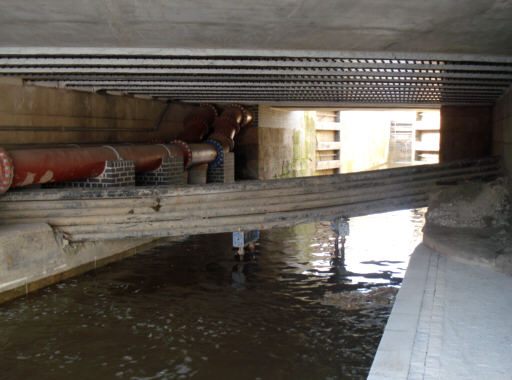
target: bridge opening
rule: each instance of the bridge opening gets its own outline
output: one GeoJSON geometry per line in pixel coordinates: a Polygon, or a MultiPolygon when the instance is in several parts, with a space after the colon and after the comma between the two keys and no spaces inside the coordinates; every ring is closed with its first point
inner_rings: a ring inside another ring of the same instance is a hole
{"type": "Polygon", "coordinates": [[[237,177],[265,179],[348,173],[413,165],[439,163],[440,124],[440,110],[435,108],[405,109],[401,108],[375,109],[348,108],[340,109],[326,108],[306,109],[257,106],[258,117],[250,130],[242,131],[235,152],[237,159],[237,177]]]}

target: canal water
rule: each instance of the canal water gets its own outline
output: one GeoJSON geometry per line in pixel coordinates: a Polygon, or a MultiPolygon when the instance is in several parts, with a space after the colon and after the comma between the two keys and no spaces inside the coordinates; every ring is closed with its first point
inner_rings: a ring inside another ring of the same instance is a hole
{"type": "Polygon", "coordinates": [[[420,241],[424,210],[408,210],[351,219],[344,255],[335,255],[335,237],[327,222],[261,232],[261,238],[242,263],[235,261],[230,234],[198,236],[168,243],[95,271],[41,290],[25,297],[0,306],[0,379],[359,379],[366,378],[396,293],[407,267],[409,256],[420,241]]]}

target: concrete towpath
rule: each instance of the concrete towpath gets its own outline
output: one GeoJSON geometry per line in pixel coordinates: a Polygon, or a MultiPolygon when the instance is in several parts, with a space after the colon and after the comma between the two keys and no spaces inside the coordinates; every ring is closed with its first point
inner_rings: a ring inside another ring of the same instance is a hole
{"type": "Polygon", "coordinates": [[[375,358],[368,378],[372,380],[389,379],[512,379],[512,276],[497,272],[490,268],[469,263],[438,253],[421,243],[416,249],[411,258],[402,287],[399,292],[375,358]]]}

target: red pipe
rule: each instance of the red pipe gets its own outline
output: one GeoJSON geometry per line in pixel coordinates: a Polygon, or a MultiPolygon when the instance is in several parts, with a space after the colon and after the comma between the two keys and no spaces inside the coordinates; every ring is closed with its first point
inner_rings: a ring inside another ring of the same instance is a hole
{"type": "Polygon", "coordinates": [[[184,130],[178,135],[178,139],[189,143],[200,142],[209,131],[210,126],[218,115],[216,108],[210,104],[203,104],[189,113],[184,120],[184,130]]]}
{"type": "Polygon", "coordinates": [[[106,147],[95,147],[93,148],[75,148],[45,149],[34,149],[12,150],[8,153],[12,163],[13,169],[13,175],[11,187],[18,187],[30,185],[73,180],[98,176],[105,170],[105,161],[118,159],[115,151],[106,147]]]}
{"type": "MultiPolygon", "coordinates": [[[[37,184],[68,181],[99,176],[104,171],[107,160],[125,159],[135,161],[135,172],[145,172],[154,170],[160,167],[163,159],[167,157],[180,157],[184,155],[182,150],[178,145],[170,144],[160,145],[134,145],[74,148],[28,149],[12,150],[8,153],[0,147],[0,195],[12,187],[20,187],[37,184]]],[[[214,161],[217,156],[217,152],[211,144],[190,144],[190,150],[191,156],[187,166],[193,166],[214,161]]]]}
{"type": "MultiPolygon", "coordinates": [[[[11,187],[18,187],[45,183],[69,181],[98,176],[103,173],[107,160],[125,159],[135,161],[135,172],[145,172],[157,169],[165,157],[184,157],[186,167],[212,162],[217,158],[217,152],[214,146],[210,144],[188,144],[183,141],[164,145],[124,145],[93,147],[72,147],[45,149],[18,149],[7,152],[0,147],[0,194],[4,193],[11,187]]],[[[225,152],[232,150],[234,145],[233,138],[242,126],[248,124],[252,119],[252,115],[249,111],[238,105],[233,105],[226,108],[214,122],[214,131],[209,138],[219,141],[225,152]]],[[[199,125],[196,121],[201,119],[209,125],[217,113],[212,105],[202,105],[197,112],[187,116],[187,126],[192,129],[199,125]]],[[[203,130],[195,129],[198,134],[203,130]]]]}
{"type": "Polygon", "coordinates": [[[127,160],[133,160],[135,163],[135,172],[145,172],[152,171],[160,167],[164,158],[169,157],[178,157],[182,156],[182,150],[178,147],[174,145],[169,145],[158,144],[154,145],[113,145],[114,149],[118,152],[121,158],[127,160]]]}
{"type": "Polygon", "coordinates": [[[225,108],[221,114],[213,123],[213,132],[208,138],[218,141],[222,145],[224,152],[230,152],[234,147],[234,136],[240,131],[241,127],[250,124],[252,121],[253,117],[251,112],[245,108],[237,104],[233,104],[225,108]]]}

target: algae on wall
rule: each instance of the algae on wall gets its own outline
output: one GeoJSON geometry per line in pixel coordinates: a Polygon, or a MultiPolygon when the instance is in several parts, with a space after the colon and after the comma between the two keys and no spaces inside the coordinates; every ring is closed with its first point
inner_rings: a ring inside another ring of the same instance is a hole
{"type": "Polygon", "coordinates": [[[308,176],[314,175],[315,169],[315,150],[316,146],[315,133],[315,123],[316,119],[315,112],[309,111],[304,112],[304,117],[301,128],[295,129],[293,133],[293,154],[292,159],[288,162],[288,166],[280,175],[276,175],[276,178],[284,178],[308,176]]]}
{"type": "Polygon", "coordinates": [[[285,178],[313,175],[315,164],[315,113],[259,106],[258,143],[258,179],[285,178]]]}

